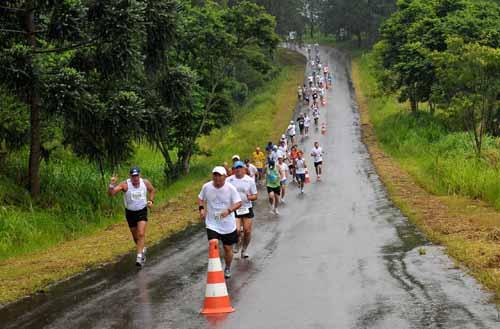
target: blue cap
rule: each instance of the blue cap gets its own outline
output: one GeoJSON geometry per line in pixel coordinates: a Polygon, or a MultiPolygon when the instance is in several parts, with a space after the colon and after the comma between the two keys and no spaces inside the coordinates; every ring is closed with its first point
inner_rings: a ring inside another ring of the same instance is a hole
{"type": "Polygon", "coordinates": [[[140,172],[141,172],[139,167],[132,167],[129,172],[130,175],[132,176],[136,176],[140,174],[140,172]]]}
{"type": "Polygon", "coordinates": [[[241,168],[245,167],[245,164],[241,161],[236,161],[233,166],[234,169],[241,168]]]}

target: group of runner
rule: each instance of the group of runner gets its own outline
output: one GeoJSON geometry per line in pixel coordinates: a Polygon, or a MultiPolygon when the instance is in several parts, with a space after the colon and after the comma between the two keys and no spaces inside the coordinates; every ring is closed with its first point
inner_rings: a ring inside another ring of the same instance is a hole
{"type": "MultiPolygon", "coordinates": [[[[308,135],[311,119],[308,114],[311,109],[315,125],[318,126],[319,108],[313,89],[305,86],[301,93],[307,113],[300,113],[296,121],[292,121],[276,145],[270,140],[264,151],[257,147],[249,159],[242,161],[239,155],[234,155],[231,160],[231,165],[225,163],[212,169],[212,180],[204,184],[198,196],[199,218],[205,221],[208,240],[215,239],[222,241],[224,251],[225,267],[224,274],[226,278],[231,277],[231,266],[234,253],[241,253],[241,258],[249,258],[247,250],[251,240],[254,213],[253,204],[258,198],[258,186],[266,185],[270,210],[273,215],[279,215],[279,206],[285,202],[289,180],[297,185],[300,194],[304,194],[304,186],[309,172],[303,152],[295,139],[297,122],[302,143],[308,135]],[[306,95],[310,94],[313,99],[312,105],[305,103],[306,95]]],[[[124,193],[125,214],[137,251],[136,264],[142,268],[146,260],[145,235],[148,217],[148,209],[154,205],[155,190],[151,183],[142,177],[139,167],[133,167],[129,173],[130,177],[117,185],[117,177],[113,176],[109,185],[108,194],[113,197],[120,192],[124,193]]],[[[313,145],[310,155],[313,159],[317,181],[321,180],[323,160],[323,151],[317,140],[313,145]]],[[[317,89],[325,88],[323,82],[319,79],[317,89]]]]}

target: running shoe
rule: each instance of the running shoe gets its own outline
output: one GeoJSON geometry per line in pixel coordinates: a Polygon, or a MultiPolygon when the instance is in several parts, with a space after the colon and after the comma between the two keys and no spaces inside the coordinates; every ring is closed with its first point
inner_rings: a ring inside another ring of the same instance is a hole
{"type": "Polygon", "coordinates": [[[233,245],[233,251],[235,254],[239,252],[240,248],[240,247],[239,243],[237,243],[233,245]]]}
{"type": "Polygon", "coordinates": [[[144,266],[144,260],[143,256],[144,257],[142,253],[138,254],[137,253],[136,262],[136,266],[140,267],[144,266]]]}
{"type": "Polygon", "coordinates": [[[231,277],[231,269],[227,267],[226,267],[224,271],[224,276],[227,280],[228,279],[231,277]]]}
{"type": "Polygon", "coordinates": [[[144,247],[142,253],[142,257],[143,265],[145,264],[146,260],[146,251],[147,251],[146,247],[144,247]]]}
{"type": "Polygon", "coordinates": [[[301,193],[303,194],[304,193],[304,189],[302,187],[301,189],[301,193]]]}
{"type": "Polygon", "coordinates": [[[241,255],[242,258],[249,258],[249,255],[246,250],[242,250],[241,255]]]}
{"type": "Polygon", "coordinates": [[[280,214],[277,208],[274,209],[274,214],[277,215],[279,215],[280,214]]]}

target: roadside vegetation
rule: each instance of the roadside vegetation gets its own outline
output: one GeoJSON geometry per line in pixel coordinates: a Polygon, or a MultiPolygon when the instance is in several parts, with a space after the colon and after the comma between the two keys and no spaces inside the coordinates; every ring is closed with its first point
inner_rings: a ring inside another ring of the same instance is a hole
{"type": "Polygon", "coordinates": [[[354,56],[353,73],[363,119],[364,137],[376,166],[393,199],[406,215],[424,231],[432,241],[445,245],[451,256],[467,267],[478,280],[496,293],[496,302],[500,302],[500,141],[498,131],[500,104],[500,53],[497,33],[500,27],[500,7],[491,1],[458,1],[453,3],[438,1],[400,2],[397,12],[382,24],[380,40],[371,52],[354,56]]]}
{"type": "MultiPolygon", "coordinates": [[[[265,84],[250,95],[232,124],[215,130],[198,140],[202,152],[193,157],[190,174],[179,179],[167,187],[159,186],[159,197],[152,212],[147,237],[148,247],[199,222],[195,206],[195,201],[202,183],[210,179],[210,169],[224,161],[230,161],[231,156],[235,153],[247,158],[256,145],[263,146],[270,140],[277,140],[287,125],[296,105],[295,87],[303,81],[305,65],[305,58],[297,53],[279,49],[277,55],[277,61],[280,71],[275,78],[265,84]]],[[[131,250],[133,246],[130,240],[127,225],[123,223],[123,207],[119,204],[110,210],[112,215],[95,225],[85,221],[75,230],[75,234],[66,236],[71,240],[57,242],[55,238],[51,244],[36,240],[30,245],[27,240],[19,241],[19,245],[26,245],[25,250],[30,252],[12,258],[10,252],[0,263],[0,305],[36,291],[43,292],[47,285],[103,263],[115,260],[131,250]]],[[[68,220],[63,215],[56,217],[48,211],[44,213],[39,209],[26,219],[18,217],[26,221],[32,220],[29,234],[45,239],[63,235],[61,231],[57,231],[58,225],[57,220],[68,220]],[[34,220],[44,218],[48,226],[43,226],[34,220]]],[[[162,181],[163,157],[146,146],[140,146],[135,156],[134,163],[140,164],[145,176],[162,181]]],[[[69,164],[77,168],[87,168],[88,164],[76,161],[69,164]]],[[[94,171],[89,171],[95,179],[99,182],[99,175],[94,171]]],[[[125,166],[120,172],[124,177],[129,171],[125,166]]]]}
{"type": "MultiPolygon", "coordinates": [[[[230,7],[208,1],[198,5],[182,0],[166,0],[130,1],[114,0],[106,2],[68,1],[53,2],[39,1],[5,1],[0,9],[0,182],[0,260],[42,248],[101,229],[116,221],[121,202],[107,198],[105,187],[111,174],[116,172],[125,178],[128,166],[140,165],[145,173],[160,190],[176,191],[172,184],[190,173],[194,157],[209,155],[196,144],[199,138],[228,125],[244,113],[247,99],[280,74],[277,50],[279,38],[275,31],[277,22],[264,8],[250,2],[242,2],[230,7]]],[[[160,192],[160,201],[166,197],[166,192],[160,192]]]]}

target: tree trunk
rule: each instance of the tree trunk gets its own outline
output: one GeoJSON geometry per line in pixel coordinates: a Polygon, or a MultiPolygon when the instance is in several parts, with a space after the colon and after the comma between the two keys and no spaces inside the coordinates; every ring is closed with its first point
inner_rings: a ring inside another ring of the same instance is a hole
{"type": "MultiPolygon", "coordinates": [[[[28,101],[30,108],[30,144],[29,167],[29,181],[30,191],[32,198],[37,198],[40,194],[40,175],[41,143],[41,132],[40,99],[38,89],[38,80],[34,71],[32,55],[27,58],[27,63],[31,70],[31,79],[30,86],[28,86],[28,101]]],[[[36,45],[34,14],[32,8],[31,3],[28,3],[29,8],[25,15],[24,20],[28,41],[34,52],[36,45]]]]}
{"type": "Polygon", "coordinates": [[[357,32],[357,35],[356,33],[358,40],[358,48],[361,48],[362,46],[362,34],[361,32],[357,32]]]}

